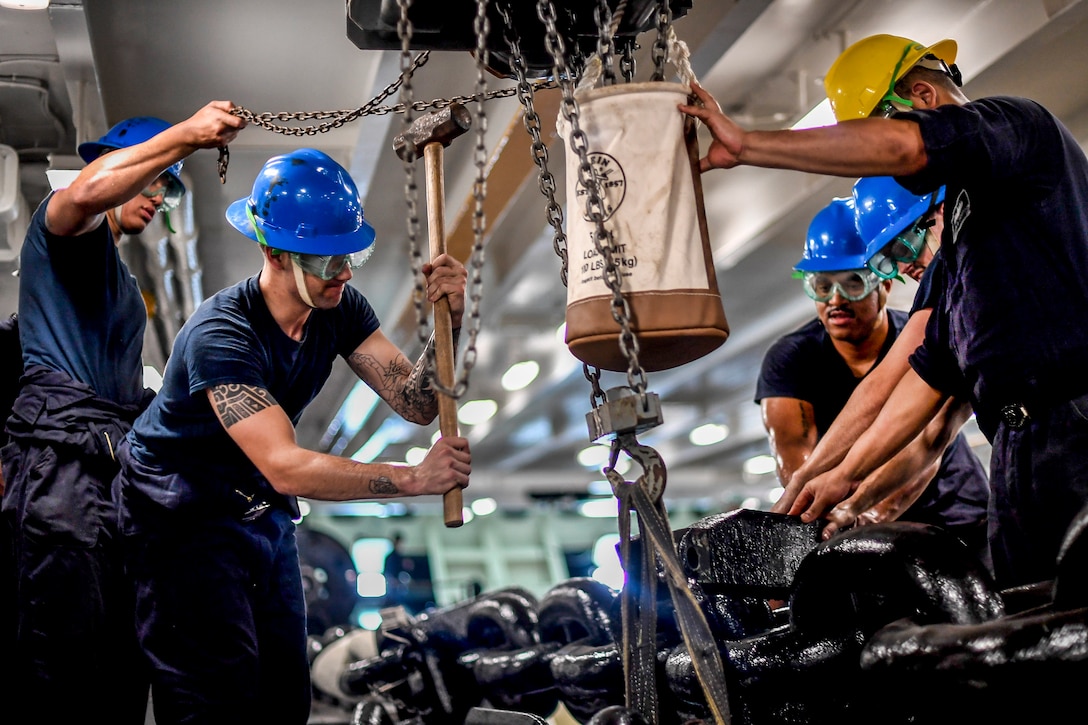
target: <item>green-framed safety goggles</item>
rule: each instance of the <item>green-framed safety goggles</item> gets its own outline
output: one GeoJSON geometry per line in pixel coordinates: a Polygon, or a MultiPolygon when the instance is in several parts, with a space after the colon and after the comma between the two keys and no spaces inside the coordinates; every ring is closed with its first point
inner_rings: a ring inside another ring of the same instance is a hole
{"type": "Polygon", "coordinates": [[[801,276],[803,289],[808,296],[817,302],[824,303],[828,302],[837,294],[848,301],[855,302],[864,299],[880,285],[880,280],[870,269],[859,269],[834,272],[803,272],[801,276]]]}

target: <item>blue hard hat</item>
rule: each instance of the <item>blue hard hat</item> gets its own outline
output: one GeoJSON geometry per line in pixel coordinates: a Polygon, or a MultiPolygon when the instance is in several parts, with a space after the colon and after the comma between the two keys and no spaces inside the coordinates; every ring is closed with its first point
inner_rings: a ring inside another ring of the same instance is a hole
{"type": "Polygon", "coordinates": [[[867,259],[865,244],[859,235],[855,226],[854,200],[850,197],[834,198],[829,204],[817,213],[809,225],[803,255],[800,261],[795,265],[795,269],[805,272],[839,271],[865,268],[867,259]]]}
{"type": "Polygon", "coordinates": [[[890,241],[943,200],[945,196],[945,187],[941,187],[935,192],[923,195],[913,194],[889,176],[861,177],[855,183],[853,189],[857,231],[866,243],[866,259],[870,258],[879,252],[890,241]]]}
{"type": "MultiPolygon", "coordinates": [[[[126,148],[145,142],[170,127],[169,123],[159,118],[146,116],[129,118],[116,124],[104,135],[96,141],[81,143],[77,150],[80,156],[88,164],[104,153],[122,148],[126,148]]],[[[180,177],[184,161],[179,161],[164,170],[175,186],[179,196],[185,193],[186,188],[180,177]]]]}
{"type": "Polygon", "coordinates": [[[291,252],[320,255],[343,255],[362,251],[374,244],[375,230],[364,218],[363,206],[356,184],[344,168],[325,153],[314,149],[302,148],[270,159],[265,163],[254,182],[251,195],[231,203],[225,212],[229,223],[247,237],[273,248],[291,252]]]}

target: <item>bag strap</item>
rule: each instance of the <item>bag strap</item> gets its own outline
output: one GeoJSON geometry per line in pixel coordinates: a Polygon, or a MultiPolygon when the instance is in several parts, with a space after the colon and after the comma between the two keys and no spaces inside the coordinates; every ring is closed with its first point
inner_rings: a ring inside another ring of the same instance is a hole
{"type": "MultiPolygon", "coordinates": [[[[690,87],[696,79],[690,63],[690,51],[686,43],[678,38],[674,28],[670,25],[666,36],[668,49],[667,62],[671,62],[676,69],[679,82],[690,87]]],[[[596,87],[604,72],[603,63],[599,53],[594,53],[587,61],[581,78],[575,89],[576,93],[583,92],[596,87]]]]}

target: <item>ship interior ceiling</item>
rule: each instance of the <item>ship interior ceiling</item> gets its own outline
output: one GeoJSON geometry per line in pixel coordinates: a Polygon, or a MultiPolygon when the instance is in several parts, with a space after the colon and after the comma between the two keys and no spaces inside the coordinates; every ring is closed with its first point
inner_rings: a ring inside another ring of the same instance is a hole
{"type": "MultiPolygon", "coordinates": [[[[389,109],[407,97],[402,86],[361,114],[350,115],[397,82],[404,62],[395,28],[376,33],[377,15],[397,3],[360,0],[54,0],[46,10],[0,9],[0,313],[16,310],[18,285],[35,281],[17,277],[18,251],[29,215],[49,191],[48,177],[80,168],[75,146],[129,116],[150,115],[179,122],[212,100],[227,100],[252,112],[336,111],[323,117],[271,122],[293,131],[283,134],[251,123],[229,147],[229,163],[221,179],[216,151],[198,151],[184,163],[188,193],[181,208],[124,245],[128,261],[143,285],[151,314],[144,361],[161,371],[178,327],[202,299],[259,270],[259,251],[223,219],[227,204],[246,195],[260,166],[273,155],[307,145],[327,152],[350,170],[363,195],[366,219],[377,229],[376,252],[351,281],[373,304],[387,334],[413,357],[419,352],[404,162],[394,153],[394,138],[404,131],[404,115],[389,109]]],[[[471,268],[477,241],[479,331],[462,405],[477,400],[496,401],[493,417],[459,427],[472,444],[473,472],[465,502],[492,497],[501,511],[574,504],[600,485],[605,458],[578,458],[591,442],[586,417],[594,408],[593,387],[562,338],[567,292],[518,96],[506,93],[485,101],[485,227],[477,240],[473,228],[479,136],[475,125],[445,150],[445,223],[450,249],[471,268]],[[514,363],[537,363],[539,375],[523,389],[504,390],[503,376],[514,363]]],[[[692,73],[744,127],[769,129],[830,122],[821,80],[830,63],[846,45],[871,33],[891,33],[930,42],[955,37],[968,97],[1003,93],[1033,97],[1055,112],[1082,142],[1088,139],[1088,3],[1077,0],[691,0],[673,2],[672,28],[689,49],[692,73]]],[[[707,172],[702,179],[714,271],[731,334],[723,344],[695,360],[646,374],[646,389],[660,397],[663,424],[639,434],[639,441],[659,452],[668,469],[665,501],[711,513],[745,505],[765,509],[776,483],[774,469],[751,464],[770,450],[753,395],[762,355],[777,337],[814,316],[814,305],[791,276],[811,217],[833,197],[848,195],[853,180],[754,168],[707,172]],[[689,435],[702,424],[722,425],[722,440],[698,446],[689,435]]],[[[409,426],[357,385],[346,365],[340,365],[297,427],[298,440],[305,446],[366,460],[405,461],[430,446],[439,426],[409,426]]],[[[410,96],[425,111],[441,101],[474,94],[478,68],[472,51],[436,47],[409,80],[410,96]]],[[[533,99],[566,216],[566,148],[554,131],[561,93],[540,88],[533,99]]],[[[636,36],[634,81],[648,80],[653,68],[654,25],[636,36]]],[[[421,9],[442,7],[469,39],[474,1],[417,2],[421,9]]],[[[422,161],[415,170],[419,222],[415,243],[427,254],[426,188],[422,161]]],[[[516,85],[497,65],[484,78],[489,93],[516,85]]],[[[602,370],[601,389],[629,386],[627,373],[602,370]]],[[[891,304],[908,309],[915,287],[897,282],[891,304]]],[[[419,22],[420,45],[446,37],[419,22]]],[[[412,501],[413,513],[439,511],[440,501],[412,501]]],[[[982,456],[985,441],[970,422],[967,429],[982,456]]],[[[556,2],[590,11],[595,0],[556,2]]],[[[314,503],[313,510],[335,513],[344,507],[314,503]]],[[[470,336],[462,332],[458,357],[463,361],[470,336]]],[[[526,22],[523,31],[540,38],[541,26],[526,22]]],[[[464,102],[476,123],[478,103],[464,102]]],[[[538,68],[534,84],[550,74],[538,68]]]]}

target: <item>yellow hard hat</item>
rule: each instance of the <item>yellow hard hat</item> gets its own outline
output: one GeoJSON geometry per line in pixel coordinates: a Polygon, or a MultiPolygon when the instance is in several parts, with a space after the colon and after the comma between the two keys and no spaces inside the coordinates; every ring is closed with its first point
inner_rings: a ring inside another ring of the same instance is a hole
{"type": "Polygon", "coordinates": [[[927,47],[908,38],[885,34],[878,34],[859,40],[842,52],[832,65],[824,79],[824,86],[837,121],[868,117],[897,82],[924,56],[932,54],[949,66],[954,65],[958,46],[954,40],[946,39],[927,47]]]}

